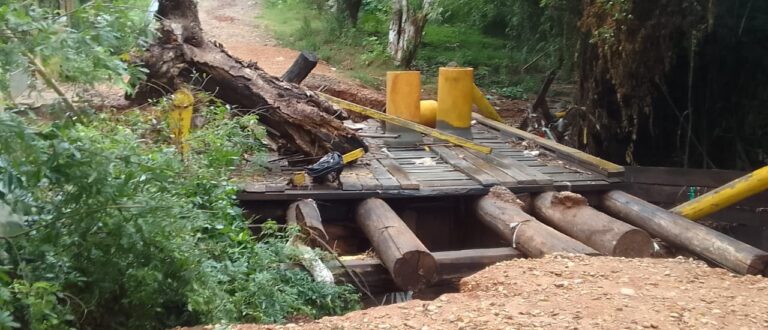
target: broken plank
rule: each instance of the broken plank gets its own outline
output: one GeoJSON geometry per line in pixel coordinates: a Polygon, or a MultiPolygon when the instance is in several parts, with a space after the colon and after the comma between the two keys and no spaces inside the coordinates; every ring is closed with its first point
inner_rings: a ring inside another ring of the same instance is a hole
{"type": "Polygon", "coordinates": [[[394,178],[400,183],[401,189],[410,190],[416,190],[420,189],[420,184],[416,181],[411,178],[408,174],[395,160],[387,158],[382,158],[378,160],[394,178]]]}
{"type": "Polygon", "coordinates": [[[348,168],[343,171],[338,181],[341,183],[342,190],[347,191],[359,191],[363,190],[362,184],[360,182],[357,178],[357,176],[354,172],[354,168],[348,168]]]}
{"type": "Polygon", "coordinates": [[[505,186],[510,186],[517,185],[518,183],[517,179],[509,175],[500,169],[495,166],[472,154],[462,149],[458,148],[453,150],[466,160],[497,179],[499,183],[505,186]]]}
{"type": "Polygon", "coordinates": [[[445,162],[450,164],[460,171],[482,184],[484,186],[490,186],[499,184],[499,180],[465,160],[447,147],[438,146],[432,148],[445,162]]]}
{"type": "Polygon", "coordinates": [[[381,164],[378,160],[372,160],[369,166],[370,170],[373,175],[381,184],[383,190],[396,190],[401,188],[399,183],[381,164]]]}
{"type": "Polygon", "coordinates": [[[506,158],[498,157],[493,154],[489,155],[468,151],[475,156],[488,162],[499,168],[511,176],[517,179],[518,184],[529,185],[527,184],[545,185],[549,185],[553,183],[552,179],[538,172],[529,168],[529,167],[514,160],[506,158]]]}

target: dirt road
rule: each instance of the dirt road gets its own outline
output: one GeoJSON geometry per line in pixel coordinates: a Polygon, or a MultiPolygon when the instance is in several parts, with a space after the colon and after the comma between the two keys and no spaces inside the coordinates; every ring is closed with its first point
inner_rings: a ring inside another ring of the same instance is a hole
{"type": "Polygon", "coordinates": [[[541,259],[520,259],[493,266],[461,282],[462,293],[444,295],[434,301],[415,301],[365,310],[338,317],[324,318],[313,323],[277,326],[240,325],[233,328],[240,330],[300,328],[305,329],[657,329],[768,329],[768,279],[762,277],[733,275],[722,269],[710,268],[701,262],[687,259],[633,259],[575,256],[555,256],[541,259]]]}
{"type": "MultiPolygon", "coordinates": [[[[230,53],[242,59],[253,61],[270,74],[279,76],[288,68],[300,52],[280,47],[268,31],[267,27],[260,24],[256,18],[260,15],[262,0],[199,0],[199,15],[205,34],[210,38],[222,43],[230,53]]],[[[333,75],[333,71],[327,63],[321,62],[313,72],[317,74],[333,75]]]]}

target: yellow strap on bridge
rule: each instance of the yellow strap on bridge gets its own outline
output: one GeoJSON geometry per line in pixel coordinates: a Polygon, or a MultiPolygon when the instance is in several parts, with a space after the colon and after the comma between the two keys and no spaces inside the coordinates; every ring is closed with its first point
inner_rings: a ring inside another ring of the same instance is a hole
{"type": "Polygon", "coordinates": [[[358,105],[320,92],[315,92],[322,98],[344,109],[365,115],[372,118],[382,120],[386,122],[414,130],[448,142],[455,145],[461,146],[487,154],[491,154],[492,148],[478,144],[466,139],[431,128],[400,118],[385,114],[376,110],[358,105]]]}
{"type": "Polygon", "coordinates": [[[730,182],[716,189],[678,206],[670,211],[692,220],[698,220],[720,210],[730,206],[749,197],[768,189],[768,166],[765,166],[747,175],[730,182]]]}

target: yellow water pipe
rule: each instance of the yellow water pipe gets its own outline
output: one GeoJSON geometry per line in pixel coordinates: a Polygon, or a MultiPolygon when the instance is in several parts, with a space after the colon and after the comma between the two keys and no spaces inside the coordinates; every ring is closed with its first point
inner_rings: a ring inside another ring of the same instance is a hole
{"type": "Polygon", "coordinates": [[[469,68],[444,67],[439,69],[438,84],[438,107],[436,119],[438,128],[444,125],[449,126],[445,128],[465,129],[469,129],[471,124],[471,118],[473,99],[473,90],[474,86],[473,69],[469,68]]]}
{"type": "Polygon", "coordinates": [[[478,109],[478,113],[485,117],[498,122],[503,122],[503,120],[491,103],[487,99],[484,94],[477,86],[473,84],[473,89],[472,102],[476,105],[478,109]]]}
{"type": "Polygon", "coordinates": [[[698,220],[702,218],[768,189],[768,166],[765,166],[747,175],[730,182],[716,189],[678,206],[670,211],[692,220],[698,220]]]}

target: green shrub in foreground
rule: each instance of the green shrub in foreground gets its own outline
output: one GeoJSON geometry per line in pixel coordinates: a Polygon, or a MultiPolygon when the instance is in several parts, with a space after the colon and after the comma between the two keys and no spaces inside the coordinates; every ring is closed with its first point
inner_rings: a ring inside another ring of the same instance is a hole
{"type": "Polygon", "coordinates": [[[192,153],[183,161],[172,146],[166,143],[167,130],[161,117],[134,111],[122,114],[115,120],[106,115],[97,116],[86,123],[59,123],[45,126],[33,125],[12,113],[0,113],[0,236],[0,329],[19,327],[37,329],[86,328],[97,329],[117,328],[148,329],[205,323],[236,322],[279,322],[292,315],[317,316],[342,313],[358,307],[358,299],[352,288],[317,284],[302,271],[281,269],[280,264],[295,261],[295,251],[286,248],[286,242],[294,234],[267,227],[258,239],[253,238],[234,198],[236,190],[229,177],[245,153],[258,153],[263,132],[252,116],[228,118],[221,106],[207,109],[208,124],[193,133],[190,139],[192,153]]]}

